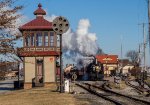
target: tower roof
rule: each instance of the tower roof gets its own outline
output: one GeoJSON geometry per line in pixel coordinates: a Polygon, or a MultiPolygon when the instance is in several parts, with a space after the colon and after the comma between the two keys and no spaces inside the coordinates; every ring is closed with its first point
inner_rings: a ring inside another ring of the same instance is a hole
{"type": "Polygon", "coordinates": [[[21,31],[26,30],[48,30],[52,29],[52,22],[50,22],[45,19],[44,19],[43,15],[46,15],[46,12],[41,8],[42,6],[41,4],[38,5],[38,9],[33,13],[38,16],[35,17],[37,18],[19,27],[20,32],[21,31]]]}
{"type": "Polygon", "coordinates": [[[39,2],[38,7],[38,9],[34,11],[34,15],[46,15],[46,13],[42,8],[42,6],[39,2]]]}
{"type": "Polygon", "coordinates": [[[45,30],[43,29],[47,30],[52,29],[52,23],[48,21],[41,17],[39,17],[25,24],[18,29],[21,30],[38,30],[36,29],[45,30]]]}

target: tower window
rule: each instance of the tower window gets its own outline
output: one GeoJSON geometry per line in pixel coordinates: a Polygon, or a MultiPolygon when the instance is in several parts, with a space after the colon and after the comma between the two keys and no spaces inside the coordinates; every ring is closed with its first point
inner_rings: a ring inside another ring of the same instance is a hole
{"type": "Polygon", "coordinates": [[[48,32],[44,32],[44,46],[48,46],[48,32]]]}
{"type": "Polygon", "coordinates": [[[50,32],[50,46],[53,47],[54,45],[54,33],[52,32],[50,32]]]}
{"type": "Polygon", "coordinates": [[[36,36],[36,46],[42,46],[42,33],[40,32],[38,32],[36,36]]]}
{"type": "Polygon", "coordinates": [[[25,46],[30,46],[30,36],[28,34],[25,38],[25,46]]]}
{"type": "Polygon", "coordinates": [[[35,44],[34,33],[31,33],[31,46],[34,46],[35,44]]]}

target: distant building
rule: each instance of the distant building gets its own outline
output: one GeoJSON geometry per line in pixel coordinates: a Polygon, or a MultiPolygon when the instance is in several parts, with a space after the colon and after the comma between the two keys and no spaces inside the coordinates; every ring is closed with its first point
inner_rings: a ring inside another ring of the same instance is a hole
{"type": "Polygon", "coordinates": [[[119,71],[123,74],[125,74],[130,73],[128,72],[134,68],[134,64],[133,63],[128,60],[130,59],[119,59],[119,63],[120,69],[122,71],[119,71]]]}
{"type": "Polygon", "coordinates": [[[18,62],[14,62],[4,61],[5,62],[0,62],[0,79],[4,79],[9,76],[7,75],[13,72],[18,72],[18,62]]]}
{"type": "Polygon", "coordinates": [[[103,66],[104,70],[104,74],[108,76],[111,75],[115,75],[116,71],[118,68],[118,55],[110,55],[105,54],[101,55],[96,55],[97,61],[100,62],[103,66]]]}

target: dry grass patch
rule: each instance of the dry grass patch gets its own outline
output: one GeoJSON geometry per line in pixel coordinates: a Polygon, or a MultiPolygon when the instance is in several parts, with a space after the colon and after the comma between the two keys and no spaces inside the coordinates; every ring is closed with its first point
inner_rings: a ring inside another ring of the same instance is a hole
{"type": "Polygon", "coordinates": [[[76,100],[72,94],[61,93],[61,94],[58,92],[54,92],[55,88],[56,87],[52,87],[50,88],[36,88],[28,90],[23,90],[15,91],[11,93],[7,94],[0,94],[0,105],[88,105],[86,104],[89,102],[85,101],[76,100]]]}
{"type": "Polygon", "coordinates": [[[113,89],[118,89],[122,90],[126,88],[127,87],[124,81],[120,81],[122,82],[119,84],[115,84],[114,82],[110,82],[110,87],[115,88],[113,89]]]}
{"type": "Polygon", "coordinates": [[[148,77],[147,80],[145,80],[146,83],[150,85],[150,77],[148,77]]]}

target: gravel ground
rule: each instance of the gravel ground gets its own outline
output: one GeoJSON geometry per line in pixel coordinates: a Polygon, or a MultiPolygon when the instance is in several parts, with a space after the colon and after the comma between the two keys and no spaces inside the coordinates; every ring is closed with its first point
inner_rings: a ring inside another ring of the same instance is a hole
{"type": "Polygon", "coordinates": [[[88,101],[89,103],[89,105],[116,105],[104,99],[91,94],[87,91],[77,86],[75,86],[74,89],[75,93],[74,96],[77,100],[84,101],[88,101]]]}
{"type": "Polygon", "coordinates": [[[135,96],[140,95],[136,90],[131,87],[127,87],[124,89],[119,90],[121,89],[113,89],[113,91],[114,91],[125,94],[135,96]]]}
{"type": "Polygon", "coordinates": [[[114,89],[112,90],[122,94],[128,95],[133,97],[142,99],[148,101],[150,101],[150,96],[148,97],[147,97],[143,95],[138,93],[134,88],[128,86],[124,89],[114,89]]]}
{"type": "Polygon", "coordinates": [[[139,86],[139,83],[135,81],[130,81],[131,84],[137,86],[139,86]]]}
{"type": "MultiPolygon", "coordinates": [[[[92,95],[87,91],[77,86],[75,86],[74,89],[75,93],[74,96],[75,98],[80,100],[80,101],[84,100],[82,101],[87,101],[91,104],[89,105],[112,105],[114,104],[100,97],[98,97],[94,95],[92,95]]],[[[105,94],[109,95],[107,96],[116,100],[120,100],[119,101],[129,105],[145,105],[142,103],[138,102],[138,103],[128,98],[125,98],[123,97],[110,94],[103,91],[98,90],[96,89],[99,93],[107,95],[105,94]]],[[[102,82],[96,82],[96,84],[102,84],[102,82]]],[[[95,83],[91,81],[89,81],[91,82],[87,81],[85,82],[91,83],[95,83]]]]}
{"type": "MultiPolygon", "coordinates": [[[[132,85],[139,86],[139,83],[135,81],[133,81],[130,82],[132,85]]],[[[150,88],[145,84],[144,84],[144,88],[150,88]]]]}

